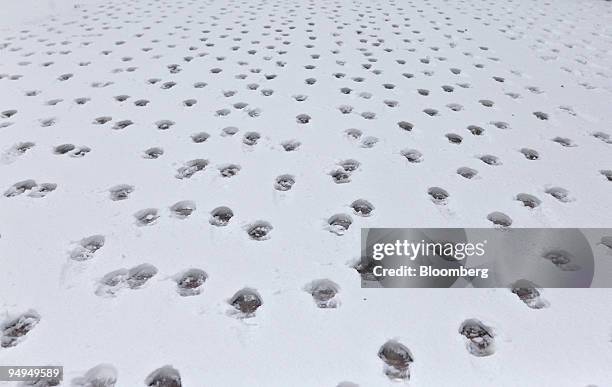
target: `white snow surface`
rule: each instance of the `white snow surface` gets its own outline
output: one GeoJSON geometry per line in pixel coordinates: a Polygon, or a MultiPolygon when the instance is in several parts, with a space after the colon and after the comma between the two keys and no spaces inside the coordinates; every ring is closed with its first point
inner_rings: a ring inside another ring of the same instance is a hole
{"type": "Polygon", "coordinates": [[[507,289],[361,289],[359,275],[350,265],[360,256],[360,227],[494,227],[487,215],[498,211],[510,217],[513,227],[612,227],[612,182],[603,171],[612,169],[612,3],[598,0],[379,1],[337,0],[166,0],[55,1],[56,7],[41,6],[30,14],[33,2],[3,2],[0,35],[0,190],[8,192],[13,184],[33,178],[39,187],[0,200],[0,324],[33,310],[41,320],[15,347],[0,348],[0,365],[65,365],[65,385],[76,383],[98,365],[117,386],[141,386],[154,370],[169,364],[180,372],[183,386],[335,386],[346,380],[362,386],[612,386],[612,291],[605,289],[544,289],[542,296],[551,304],[545,309],[530,309],[507,289]],[[409,382],[390,381],[377,351],[390,338],[402,342],[414,355],[409,382]],[[475,357],[468,352],[458,326],[472,317],[495,329],[496,351],[489,357],[475,357]],[[159,272],[137,290],[122,285],[115,294],[100,292],[100,281],[107,273],[147,263],[159,272]],[[242,287],[256,289],[264,303],[250,318],[237,318],[227,300],[242,287]],[[318,278],[338,283],[337,308],[319,309],[304,287],[318,278]],[[199,295],[181,296],[177,291],[176,277],[191,267],[201,269],[208,275],[199,295]],[[104,245],[78,262],[72,253],[84,238],[103,235],[104,245]],[[348,183],[336,184],[330,175],[347,158],[360,161],[348,183]],[[327,220],[334,214],[349,214],[354,222],[342,236],[329,231],[327,220]],[[224,228],[209,224],[211,210],[227,205],[235,214],[224,228]],[[190,178],[177,179],[177,170],[193,159],[208,159],[208,165],[190,178]],[[260,220],[273,226],[266,240],[249,239],[247,227],[260,220]],[[134,213],[147,208],[157,209],[159,217],[152,225],[138,225],[134,213]],[[172,214],[170,206],[186,199],[197,206],[185,219],[172,214]],[[363,198],[375,206],[370,217],[357,216],[349,204],[363,198]],[[109,189],[123,183],[134,187],[125,200],[111,200],[109,189]],[[441,187],[450,194],[445,204],[435,204],[427,194],[429,187],[441,187]],[[287,192],[274,189],[275,177],[291,174],[296,182],[287,192]],[[90,149],[57,155],[54,148],[65,143],[90,149]],[[515,197],[524,192],[542,201],[530,209],[515,197]],[[415,164],[403,156],[404,150],[419,150],[423,160],[415,164]],[[222,177],[219,170],[230,163],[240,167],[233,177],[222,177]],[[459,167],[473,168],[478,174],[469,180],[456,173],[459,167]],[[558,200],[549,193],[554,186],[567,190],[567,200],[558,200]],[[157,160],[142,157],[150,147],[164,148],[157,160]],[[255,146],[242,143],[248,131],[261,134],[255,146]],[[497,156],[500,165],[489,165],[478,159],[485,155],[497,156]],[[282,144],[293,139],[301,144],[295,151],[285,151],[282,144]],[[523,147],[538,151],[537,161],[524,157],[523,147]],[[56,184],[55,191],[39,193],[42,182],[56,184]],[[204,131],[210,137],[196,144],[190,136],[204,131]],[[356,140],[345,133],[351,127],[363,133],[356,140]],[[233,136],[220,135],[227,126],[239,129],[233,136]],[[166,130],[157,129],[163,119],[175,122],[166,130]],[[123,129],[112,128],[124,119],[134,122],[123,129]],[[449,141],[446,133],[462,136],[460,144],[449,141]],[[469,125],[483,128],[482,135],[472,135],[469,125]],[[296,122],[300,114],[311,116],[306,124],[296,122]],[[399,122],[411,123],[412,130],[401,129],[399,122]]]}

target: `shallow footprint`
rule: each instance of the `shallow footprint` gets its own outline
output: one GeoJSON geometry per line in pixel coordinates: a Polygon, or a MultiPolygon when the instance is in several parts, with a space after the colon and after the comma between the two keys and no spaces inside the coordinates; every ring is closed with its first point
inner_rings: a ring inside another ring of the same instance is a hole
{"type": "Polygon", "coordinates": [[[110,199],[113,201],[117,201],[124,200],[128,199],[129,195],[135,190],[135,187],[131,185],[125,184],[119,184],[121,185],[116,185],[110,188],[109,191],[110,195],[110,199]]]}
{"type": "Polygon", "coordinates": [[[98,234],[81,239],[78,244],[70,253],[70,259],[77,261],[84,261],[89,260],[93,258],[95,253],[103,247],[105,243],[105,236],[98,234]]]}
{"type": "Polygon", "coordinates": [[[173,215],[178,218],[184,219],[191,215],[196,209],[196,205],[194,201],[188,200],[183,200],[185,201],[180,201],[171,206],[170,209],[173,215]]]}
{"type": "Polygon", "coordinates": [[[134,214],[134,216],[136,219],[137,225],[141,226],[145,226],[154,224],[160,216],[157,209],[153,208],[148,208],[139,211],[134,214]]]}
{"type": "Polygon", "coordinates": [[[194,174],[205,169],[208,164],[208,160],[202,159],[196,159],[187,161],[184,165],[177,170],[176,178],[181,179],[191,178],[194,174]]]}
{"type": "Polygon", "coordinates": [[[4,197],[12,197],[20,195],[27,191],[31,190],[37,186],[37,183],[31,179],[21,181],[14,184],[4,192],[4,197]]]}
{"type": "Polygon", "coordinates": [[[99,364],[86,372],[84,376],[73,379],[71,384],[75,387],[115,387],[118,377],[118,373],[114,366],[107,364],[99,364]]]}

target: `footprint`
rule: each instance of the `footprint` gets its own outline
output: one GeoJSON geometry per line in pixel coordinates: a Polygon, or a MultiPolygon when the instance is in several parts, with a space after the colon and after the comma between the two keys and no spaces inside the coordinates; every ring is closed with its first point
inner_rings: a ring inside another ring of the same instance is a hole
{"type": "Polygon", "coordinates": [[[546,113],[538,111],[534,112],[533,111],[533,115],[537,118],[541,120],[547,120],[549,119],[549,115],[546,113]]]}
{"type": "Polygon", "coordinates": [[[607,133],[599,131],[592,134],[592,136],[598,139],[603,142],[608,144],[612,144],[612,140],[611,136],[607,133]]]}
{"type": "Polygon", "coordinates": [[[153,225],[157,221],[160,216],[157,209],[153,208],[149,208],[138,211],[133,215],[136,219],[136,224],[140,226],[144,226],[153,225]]]}
{"type": "Polygon", "coordinates": [[[183,200],[185,201],[180,201],[172,205],[170,208],[171,211],[174,216],[181,219],[184,219],[191,215],[195,210],[196,206],[195,202],[188,200],[183,200]]]}
{"type": "Polygon", "coordinates": [[[463,110],[463,106],[459,104],[455,103],[445,105],[451,110],[457,112],[463,110]]]}
{"type": "Polygon", "coordinates": [[[350,128],[345,131],[346,136],[351,139],[356,140],[357,140],[361,137],[363,133],[359,130],[354,128],[350,128]]]}
{"type": "Polygon", "coordinates": [[[200,132],[191,135],[191,138],[194,143],[202,143],[206,141],[207,141],[210,136],[208,133],[204,132],[200,132]]]}
{"type": "Polygon", "coordinates": [[[149,387],[182,387],[181,377],[178,370],[174,369],[171,365],[166,365],[162,367],[157,369],[147,376],[145,380],[145,385],[149,387]]]}
{"type": "Polygon", "coordinates": [[[119,184],[121,185],[116,185],[110,188],[109,191],[110,195],[110,199],[113,201],[117,201],[124,200],[128,199],[129,195],[135,190],[135,187],[131,185],[125,184],[119,184]]]}
{"type": "Polygon", "coordinates": [[[202,287],[209,276],[203,270],[195,268],[191,268],[175,276],[175,280],[177,284],[177,290],[180,295],[184,297],[189,296],[193,296],[198,295],[203,291],[202,287]]]}
{"type": "Polygon", "coordinates": [[[35,310],[31,310],[15,318],[9,319],[1,324],[0,325],[0,331],[2,334],[0,337],[0,347],[5,348],[14,347],[24,340],[29,333],[41,320],[41,317],[35,310]]]}
{"type": "Polygon", "coordinates": [[[229,126],[231,127],[226,127],[222,129],[222,131],[221,135],[224,136],[232,136],[236,134],[239,130],[237,127],[229,126]]]}
{"type": "Polygon", "coordinates": [[[53,183],[41,183],[35,187],[31,189],[31,190],[28,194],[29,197],[36,198],[42,198],[57,188],[57,184],[53,183]]]}
{"type": "Polygon", "coordinates": [[[352,159],[347,159],[338,163],[339,166],[345,171],[350,173],[355,171],[359,168],[360,164],[358,160],[352,159]]]}
{"type": "Polygon", "coordinates": [[[395,340],[390,340],[381,346],[378,352],[378,357],[384,362],[384,372],[387,377],[392,380],[410,380],[410,365],[414,362],[414,358],[411,352],[406,346],[395,340]]]}
{"type": "Polygon", "coordinates": [[[567,251],[563,250],[552,250],[543,254],[542,257],[547,260],[551,262],[562,271],[575,271],[580,270],[580,266],[576,264],[572,263],[572,261],[575,257],[567,251]]]}
{"type": "Polygon", "coordinates": [[[414,126],[412,123],[405,121],[401,121],[397,123],[397,124],[400,128],[406,131],[413,131],[411,130],[415,127],[414,126]]]}
{"type": "Polygon", "coordinates": [[[338,169],[329,173],[333,180],[335,184],[343,184],[348,183],[351,181],[350,176],[352,175],[343,169],[338,169]]]}
{"type": "Polygon", "coordinates": [[[306,124],[310,122],[311,118],[309,115],[305,114],[299,114],[296,118],[297,123],[302,124],[306,124]]]}
{"type": "Polygon", "coordinates": [[[208,222],[212,225],[222,227],[227,226],[229,222],[234,215],[232,210],[228,207],[222,206],[218,207],[211,211],[211,216],[208,222]]]}
{"type": "Polygon", "coordinates": [[[79,241],[77,246],[70,252],[70,259],[77,261],[84,261],[89,260],[93,258],[95,253],[103,247],[105,243],[105,236],[97,234],[84,238],[79,241]]]}
{"type": "Polygon", "coordinates": [[[200,171],[204,170],[209,163],[208,160],[202,159],[195,159],[186,162],[183,166],[178,169],[175,177],[178,179],[185,179],[190,178],[196,173],[200,171]]]}
{"type": "Polygon", "coordinates": [[[259,293],[255,289],[249,288],[243,288],[235,293],[230,299],[229,304],[239,313],[242,318],[246,317],[250,317],[254,316],[255,312],[259,307],[263,305],[263,301],[259,293]]]}
{"type": "Polygon", "coordinates": [[[612,236],[603,236],[601,239],[600,244],[610,249],[612,249],[612,236]]]}
{"type": "Polygon", "coordinates": [[[20,195],[27,191],[31,190],[37,186],[37,183],[31,179],[21,181],[14,184],[4,192],[4,197],[12,197],[20,195]]]}
{"type": "Polygon", "coordinates": [[[116,122],[112,128],[114,130],[122,130],[129,126],[134,124],[133,121],[129,120],[122,120],[117,122],[116,122]]]}
{"type": "Polygon", "coordinates": [[[485,325],[480,321],[476,319],[468,319],[463,322],[459,329],[459,333],[466,338],[466,345],[468,352],[477,357],[483,357],[492,355],[495,351],[495,343],[494,334],[491,328],[485,325]]]}
{"type": "Polygon", "coordinates": [[[93,123],[99,125],[105,124],[106,123],[112,120],[112,117],[108,116],[102,116],[94,119],[93,123]]]}
{"type": "Polygon", "coordinates": [[[74,158],[78,158],[83,157],[92,150],[90,148],[86,146],[78,146],[74,151],[69,153],[69,156],[74,158]]]}
{"type": "Polygon", "coordinates": [[[287,191],[291,189],[295,183],[295,177],[292,175],[284,174],[286,175],[281,175],[279,176],[275,179],[274,188],[279,191],[287,191]]]}
{"type": "Polygon", "coordinates": [[[233,164],[226,164],[218,167],[221,176],[227,178],[233,177],[233,176],[237,175],[241,168],[239,165],[233,164]]]}
{"type": "Polygon", "coordinates": [[[156,159],[160,157],[160,156],[164,154],[164,150],[162,148],[158,147],[152,147],[145,150],[144,153],[143,157],[149,159],[156,159]]]}
{"type": "Polygon", "coordinates": [[[52,126],[56,124],[57,120],[56,118],[46,118],[48,119],[44,119],[40,120],[40,123],[41,127],[48,127],[52,126]]]}
{"type": "Polygon", "coordinates": [[[335,214],[329,218],[327,222],[328,226],[327,228],[330,232],[339,236],[343,235],[347,232],[350,227],[352,223],[352,218],[347,214],[335,214]]]}
{"type": "Polygon", "coordinates": [[[260,133],[254,132],[246,132],[243,138],[243,143],[247,145],[252,146],[256,145],[259,140],[261,137],[260,133]]]}
{"type": "Polygon", "coordinates": [[[512,219],[507,215],[503,213],[499,212],[493,212],[487,215],[487,219],[495,225],[498,226],[503,227],[507,227],[511,226],[512,223],[512,219]]]}
{"type": "Polygon", "coordinates": [[[269,239],[270,237],[269,235],[273,228],[271,224],[265,221],[257,221],[247,226],[246,230],[249,237],[254,240],[261,241],[269,239]]]}
{"type": "Polygon", "coordinates": [[[162,120],[155,122],[156,127],[160,130],[167,130],[175,124],[175,122],[170,120],[162,120]]]}
{"type": "Polygon", "coordinates": [[[443,205],[447,204],[448,199],[449,195],[447,191],[439,187],[432,187],[427,190],[428,194],[431,198],[432,202],[434,202],[434,204],[443,205]]]}
{"type": "Polygon", "coordinates": [[[569,191],[563,188],[559,187],[552,187],[545,189],[545,192],[561,202],[567,203],[568,202],[572,201],[572,200],[569,195],[569,191]]]}
{"type": "Polygon", "coordinates": [[[540,289],[537,288],[536,285],[529,281],[524,279],[517,281],[511,285],[511,289],[512,293],[517,295],[521,301],[522,301],[529,307],[533,309],[541,309],[546,307],[550,304],[545,300],[541,299],[540,289]]]}
{"type": "Polygon", "coordinates": [[[154,266],[150,264],[145,263],[129,269],[127,278],[126,279],[127,284],[130,289],[139,289],[145,285],[148,281],[158,273],[158,269],[154,266]]]}
{"type": "Polygon", "coordinates": [[[119,269],[106,274],[100,281],[99,285],[96,291],[96,295],[104,297],[113,297],[120,291],[127,288],[134,290],[142,288],[147,282],[159,272],[155,266],[146,263],[134,267],[130,269],[119,269]]]}
{"type": "Polygon", "coordinates": [[[507,123],[502,121],[491,121],[490,123],[496,127],[496,128],[505,130],[506,129],[507,129],[511,126],[507,123]]]}
{"type": "Polygon", "coordinates": [[[470,125],[466,128],[470,131],[471,134],[479,136],[484,134],[484,129],[478,126],[474,125],[470,125]]]}
{"type": "Polygon", "coordinates": [[[95,294],[102,297],[112,297],[116,296],[117,291],[118,292],[126,286],[125,280],[126,280],[128,273],[128,269],[120,269],[108,273],[102,277],[96,290],[95,294]]]}
{"type": "Polygon", "coordinates": [[[339,285],[328,279],[319,279],[311,282],[304,287],[305,291],[312,295],[314,301],[317,307],[325,309],[328,308],[337,308],[340,304],[337,294],[340,290],[339,285]]]}
{"type": "Polygon", "coordinates": [[[301,142],[300,142],[296,140],[289,140],[282,143],[281,144],[284,150],[288,152],[294,151],[298,149],[301,145],[301,142]]]}
{"type": "Polygon", "coordinates": [[[497,166],[502,164],[498,157],[493,155],[483,155],[478,158],[485,163],[485,164],[493,166],[497,166]]]}
{"type": "Polygon", "coordinates": [[[118,377],[117,369],[109,364],[99,364],[86,372],[84,376],[73,379],[71,383],[75,387],[115,387],[118,377]]]}
{"type": "Polygon", "coordinates": [[[17,115],[17,110],[11,109],[10,110],[6,110],[0,113],[0,117],[3,118],[8,118],[13,117],[16,113],[17,115]]]}
{"type": "Polygon", "coordinates": [[[54,154],[61,155],[65,154],[75,149],[75,145],[71,144],[63,144],[56,146],[53,150],[54,154]]]}
{"type": "Polygon", "coordinates": [[[371,136],[367,136],[363,138],[360,145],[361,148],[370,148],[374,147],[375,144],[378,143],[379,139],[376,137],[371,136]]]}
{"type": "Polygon", "coordinates": [[[354,201],[353,201],[350,206],[353,210],[356,215],[366,217],[371,216],[374,209],[374,206],[368,201],[364,199],[358,199],[354,201]]]}
{"type": "Polygon", "coordinates": [[[604,176],[608,181],[612,181],[612,170],[599,170],[600,174],[604,176]]]}
{"type": "Polygon", "coordinates": [[[32,149],[36,143],[27,141],[28,142],[21,142],[16,144],[8,150],[3,154],[1,159],[2,163],[7,164],[12,163],[18,157],[25,154],[28,150],[32,149]]]}
{"type": "Polygon", "coordinates": [[[526,207],[530,208],[534,208],[538,207],[541,203],[541,200],[534,196],[529,194],[523,193],[521,193],[516,196],[516,200],[520,201],[526,207]]]}
{"type": "Polygon", "coordinates": [[[519,151],[525,156],[526,159],[531,160],[538,160],[540,156],[539,157],[539,153],[535,150],[528,148],[523,148],[519,151]]]}
{"type": "Polygon", "coordinates": [[[445,136],[451,144],[461,144],[463,140],[462,136],[459,135],[454,133],[447,133],[445,136]]]}
{"type": "Polygon", "coordinates": [[[478,172],[474,169],[467,167],[461,167],[457,169],[457,174],[467,179],[471,179],[477,176],[478,172]]]}
{"type": "Polygon", "coordinates": [[[576,146],[571,139],[557,136],[558,137],[553,138],[552,141],[557,143],[564,147],[574,147],[576,146]]]}
{"type": "Polygon", "coordinates": [[[405,149],[400,152],[402,156],[403,156],[411,163],[419,163],[423,161],[423,156],[421,152],[415,149],[405,149]]]}

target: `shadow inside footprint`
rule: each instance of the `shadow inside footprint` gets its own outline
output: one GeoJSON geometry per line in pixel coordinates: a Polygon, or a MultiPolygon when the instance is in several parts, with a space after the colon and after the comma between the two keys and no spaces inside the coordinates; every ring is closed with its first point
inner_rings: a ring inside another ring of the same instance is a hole
{"type": "Polygon", "coordinates": [[[466,338],[466,347],[471,354],[478,357],[483,357],[492,355],[495,351],[495,344],[494,335],[491,328],[485,325],[480,321],[476,319],[468,319],[462,323],[459,329],[459,333],[466,338]]]}
{"type": "Polygon", "coordinates": [[[193,296],[198,295],[203,291],[202,287],[209,276],[203,270],[195,268],[191,268],[175,276],[175,280],[177,284],[177,290],[180,295],[184,297],[189,296],[193,296]]]}
{"type": "Polygon", "coordinates": [[[70,259],[77,261],[84,261],[89,260],[93,258],[94,254],[104,246],[105,242],[105,237],[102,235],[93,235],[88,237],[84,238],[79,241],[77,246],[70,252],[70,259]]]}
{"type": "Polygon", "coordinates": [[[145,380],[145,385],[149,387],[182,387],[181,377],[178,370],[174,369],[171,365],[166,365],[153,371],[145,380]]]}
{"type": "Polygon", "coordinates": [[[2,334],[0,337],[0,347],[5,348],[14,347],[24,340],[26,335],[40,322],[41,318],[37,312],[31,310],[17,317],[0,324],[0,331],[2,334]]]}
{"type": "Polygon", "coordinates": [[[410,379],[410,365],[414,362],[414,358],[411,352],[406,346],[395,340],[389,340],[379,348],[378,356],[384,363],[384,372],[390,379],[401,380],[406,380],[410,379]]]}
{"type": "Polygon", "coordinates": [[[311,294],[316,305],[320,308],[336,308],[341,304],[336,296],[340,289],[339,285],[328,279],[321,279],[319,280],[315,280],[311,282],[304,287],[305,291],[311,294]]]}
{"type": "Polygon", "coordinates": [[[248,288],[243,288],[235,293],[229,301],[229,304],[234,307],[235,311],[239,312],[240,317],[249,317],[253,316],[255,312],[263,303],[262,299],[258,292],[254,289],[248,288]]]}

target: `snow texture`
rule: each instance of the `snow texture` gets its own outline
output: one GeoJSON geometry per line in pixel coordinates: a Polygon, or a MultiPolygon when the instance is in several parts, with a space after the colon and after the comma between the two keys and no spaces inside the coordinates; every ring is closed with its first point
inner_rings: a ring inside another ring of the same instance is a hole
{"type": "MultiPolygon", "coordinates": [[[[612,386],[612,292],[605,289],[537,289],[530,283],[516,283],[513,289],[362,289],[356,267],[361,227],[611,227],[612,217],[612,3],[601,0],[255,0],[110,0],[106,1],[8,0],[0,9],[0,365],[64,365],[66,386],[398,386],[612,386]]],[[[612,235],[604,235],[596,248],[612,256],[612,235]]]]}

